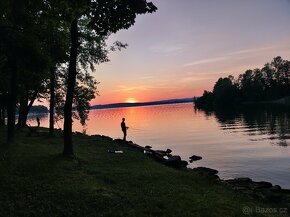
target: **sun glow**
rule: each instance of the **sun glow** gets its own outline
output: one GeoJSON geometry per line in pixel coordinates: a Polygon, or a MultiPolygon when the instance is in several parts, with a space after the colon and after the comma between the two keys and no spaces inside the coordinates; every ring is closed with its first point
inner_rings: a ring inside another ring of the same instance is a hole
{"type": "Polygon", "coordinates": [[[124,102],[129,103],[134,103],[139,102],[134,98],[129,98],[124,102]]]}

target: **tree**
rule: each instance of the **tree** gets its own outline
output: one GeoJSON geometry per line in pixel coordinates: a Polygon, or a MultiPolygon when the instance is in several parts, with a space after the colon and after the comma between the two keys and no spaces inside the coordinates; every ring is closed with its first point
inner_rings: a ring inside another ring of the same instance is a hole
{"type": "Polygon", "coordinates": [[[41,42],[38,36],[39,31],[38,26],[40,20],[41,14],[39,9],[44,2],[40,0],[34,1],[32,5],[29,0],[18,1],[12,0],[10,1],[1,1],[0,18],[0,47],[1,53],[7,60],[5,63],[5,67],[8,79],[8,92],[7,103],[8,129],[7,138],[8,142],[12,142],[14,137],[16,104],[17,100],[19,84],[19,77],[27,72],[38,72],[42,70],[46,67],[46,57],[43,52],[41,42]]]}
{"type": "Polygon", "coordinates": [[[0,52],[0,78],[1,76],[0,85],[0,126],[5,125],[6,112],[7,108],[7,97],[8,89],[7,82],[8,78],[7,77],[7,73],[5,73],[5,67],[7,59],[6,58],[4,55],[1,55],[1,49],[0,52]]]}
{"type": "MultiPolygon", "coordinates": [[[[98,91],[96,90],[98,82],[97,83],[96,79],[87,72],[81,72],[83,73],[78,73],[76,83],[73,100],[73,110],[72,115],[74,119],[79,120],[84,127],[86,121],[88,117],[90,106],[89,102],[93,99],[98,95],[98,91]]],[[[56,93],[55,97],[56,107],[55,111],[57,121],[64,118],[64,110],[63,110],[65,102],[66,87],[67,79],[67,68],[62,66],[57,72],[58,78],[56,82],[56,93]]]]}
{"type": "Polygon", "coordinates": [[[238,90],[235,84],[234,83],[234,77],[232,76],[228,76],[230,77],[223,78],[219,78],[219,79],[216,83],[213,89],[214,100],[214,104],[216,105],[220,105],[225,106],[232,105],[236,103],[238,99],[238,90]]]}
{"type": "Polygon", "coordinates": [[[213,107],[214,97],[213,93],[209,91],[207,91],[205,90],[202,96],[197,98],[195,102],[195,107],[198,108],[207,109],[211,109],[213,107]]]}
{"type": "MultiPolygon", "coordinates": [[[[98,51],[102,50],[102,46],[84,38],[80,41],[80,31],[88,32],[90,36],[94,36],[95,39],[100,38],[99,42],[103,42],[103,37],[107,36],[111,33],[115,33],[119,30],[123,29],[127,29],[135,23],[135,19],[138,14],[152,13],[157,9],[154,4],[145,0],[137,0],[133,1],[129,0],[96,0],[92,1],[85,0],[81,1],[74,1],[73,3],[67,2],[74,13],[70,14],[71,21],[70,24],[70,33],[71,39],[70,56],[68,74],[68,82],[66,98],[64,109],[64,144],[63,155],[73,155],[72,130],[72,109],[73,99],[76,82],[76,78],[78,73],[77,66],[77,62],[79,54],[80,43],[86,44],[87,41],[91,47],[96,47],[98,51]],[[79,22],[81,18],[88,21],[86,22],[79,22]]],[[[99,63],[107,61],[106,52],[99,52],[100,56],[91,62],[99,63]]],[[[85,57],[88,58],[95,57],[95,55],[89,55],[85,57]]]]}
{"type": "Polygon", "coordinates": [[[30,109],[37,98],[41,98],[44,93],[46,92],[45,87],[45,79],[47,79],[48,75],[47,71],[45,66],[42,71],[40,68],[37,72],[27,71],[20,73],[19,78],[19,82],[18,86],[19,90],[18,96],[19,108],[18,122],[17,124],[18,128],[22,128],[26,126],[27,118],[30,109]]]}
{"type": "Polygon", "coordinates": [[[197,100],[196,105],[199,108],[207,108],[213,105],[225,105],[234,104],[242,102],[255,102],[267,100],[272,100],[282,98],[290,95],[290,61],[284,60],[278,56],[273,59],[270,63],[266,63],[262,69],[246,70],[242,75],[241,73],[236,81],[232,75],[226,78],[220,78],[216,83],[213,89],[213,93],[205,91],[202,97],[197,100]]]}

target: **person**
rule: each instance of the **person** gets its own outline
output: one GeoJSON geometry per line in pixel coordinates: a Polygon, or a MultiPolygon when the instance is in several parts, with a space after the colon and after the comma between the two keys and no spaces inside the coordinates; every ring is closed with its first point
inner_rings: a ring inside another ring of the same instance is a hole
{"type": "Polygon", "coordinates": [[[123,140],[124,141],[126,141],[127,131],[128,128],[130,128],[126,126],[125,122],[125,118],[122,118],[121,127],[122,130],[124,135],[123,140]]]}
{"type": "Polygon", "coordinates": [[[40,121],[39,117],[36,118],[37,122],[37,126],[40,127],[40,121]]]}

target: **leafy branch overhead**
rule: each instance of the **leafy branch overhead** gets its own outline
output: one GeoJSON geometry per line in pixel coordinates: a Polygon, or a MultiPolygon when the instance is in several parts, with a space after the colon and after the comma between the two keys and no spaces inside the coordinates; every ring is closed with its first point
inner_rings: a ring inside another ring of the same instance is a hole
{"type": "Polygon", "coordinates": [[[18,128],[26,126],[27,115],[30,108],[36,98],[50,98],[50,135],[53,134],[55,110],[64,115],[64,154],[73,154],[72,143],[72,117],[73,113],[84,125],[88,115],[89,103],[98,93],[96,89],[98,82],[88,73],[95,70],[95,65],[110,61],[108,55],[110,51],[117,51],[127,47],[127,44],[117,41],[111,45],[106,44],[108,37],[112,34],[122,29],[127,29],[134,25],[137,15],[156,12],[157,8],[153,3],[145,0],[24,0],[20,1],[14,0],[0,1],[0,75],[6,82],[0,81],[1,85],[0,90],[0,123],[5,119],[4,115],[7,110],[8,118],[8,141],[12,141],[14,137],[16,110],[16,105],[19,105],[18,128]],[[74,107],[78,113],[73,112],[74,107]]]}

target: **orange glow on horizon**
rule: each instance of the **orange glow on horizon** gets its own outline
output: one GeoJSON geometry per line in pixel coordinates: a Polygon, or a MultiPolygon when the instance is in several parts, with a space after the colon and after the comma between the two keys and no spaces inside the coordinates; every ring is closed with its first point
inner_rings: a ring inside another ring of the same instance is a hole
{"type": "Polygon", "coordinates": [[[134,103],[138,102],[136,99],[131,97],[131,98],[126,99],[126,101],[124,102],[129,103],[134,103]]]}
{"type": "Polygon", "coordinates": [[[92,105],[101,105],[118,103],[122,103],[122,102],[126,103],[147,102],[166,100],[182,98],[187,98],[197,96],[201,96],[205,90],[211,91],[214,84],[215,80],[213,80],[204,85],[202,83],[201,85],[195,84],[191,85],[190,88],[183,87],[179,89],[175,89],[171,88],[165,89],[152,88],[152,90],[146,90],[148,91],[140,90],[135,90],[131,92],[125,91],[121,91],[118,89],[114,89],[114,87],[109,85],[100,90],[100,96],[98,96],[89,103],[92,105]]]}

